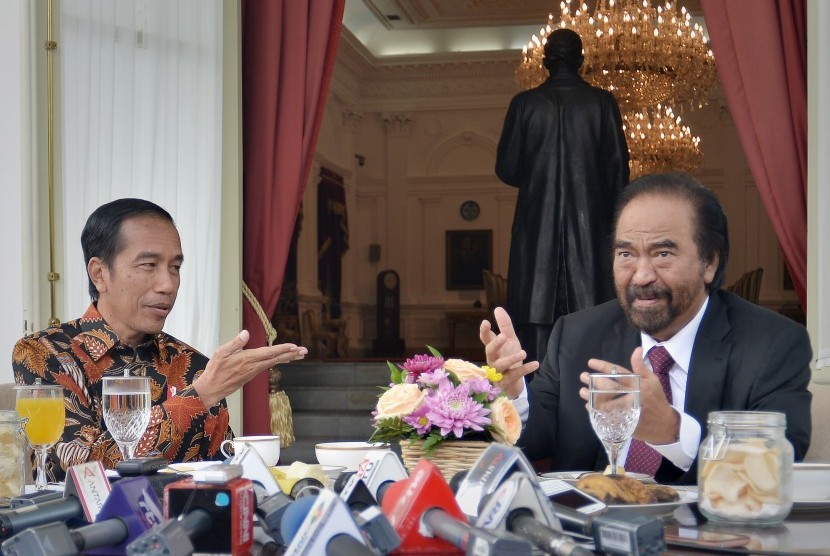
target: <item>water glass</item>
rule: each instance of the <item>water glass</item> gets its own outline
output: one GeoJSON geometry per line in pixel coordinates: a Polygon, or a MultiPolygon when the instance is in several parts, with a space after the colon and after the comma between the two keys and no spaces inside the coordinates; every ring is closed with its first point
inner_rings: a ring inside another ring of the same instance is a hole
{"type": "Polygon", "coordinates": [[[619,454],[622,447],[632,436],[638,423],[641,408],[640,401],[639,375],[631,373],[625,374],[607,374],[597,373],[589,375],[589,414],[592,427],[605,448],[608,455],[612,475],[617,473],[619,454]]]}
{"type": "Polygon", "coordinates": [[[150,381],[149,377],[127,376],[104,377],[102,390],[103,402],[103,416],[107,428],[119,447],[124,460],[133,458],[136,446],[143,435],[149,422],[151,411],[151,400],[150,381]]]}

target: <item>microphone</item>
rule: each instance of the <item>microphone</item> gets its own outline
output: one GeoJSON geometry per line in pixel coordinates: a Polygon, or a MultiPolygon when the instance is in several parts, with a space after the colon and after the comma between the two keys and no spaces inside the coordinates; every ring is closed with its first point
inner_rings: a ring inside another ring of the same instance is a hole
{"type": "Polygon", "coordinates": [[[630,512],[628,510],[610,509],[598,516],[586,516],[577,511],[554,502],[553,507],[562,524],[567,530],[593,538],[597,550],[606,554],[620,556],[638,556],[642,554],[659,554],[666,550],[662,520],[658,518],[630,512]]]}
{"type": "Polygon", "coordinates": [[[257,500],[280,492],[280,488],[270,469],[256,450],[252,447],[250,443],[245,443],[241,450],[237,451],[235,455],[225,461],[226,464],[233,465],[240,465],[242,468],[242,477],[253,482],[257,500]]]}
{"type": "Polygon", "coordinates": [[[222,553],[240,555],[250,552],[253,542],[254,489],[251,480],[239,477],[241,470],[237,465],[218,464],[203,469],[193,477],[169,484],[165,489],[164,514],[168,521],[160,528],[146,532],[127,545],[127,555],[160,555],[179,554],[182,549],[177,543],[185,542],[191,552],[222,553]]]}
{"type": "Polygon", "coordinates": [[[437,467],[427,459],[421,459],[410,477],[391,485],[382,503],[383,509],[402,540],[398,553],[457,553],[459,548],[468,554],[485,555],[508,555],[531,554],[531,548],[529,543],[506,531],[497,535],[489,531],[470,527],[464,514],[459,507],[449,487],[437,467]]]}
{"type": "Polygon", "coordinates": [[[488,529],[499,531],[510,531],[528,540],[542,551],[560,556],[592,556],[592,552],[577,544],[568,536],[561,532],[561,526],[546,496],[537,482],[523,473],[515,472],[490,495],[483,502],[476,525],[488,529]]]}
{"type": "Polygon", "coordinates": [[[127,543],[153,527],[161,523],[163,517],[161,506],[148,480],[143,476],[117,481],[102,508],[95,523],[72,530],[63,522],[55,522],[24,530],[2,543],[2,554],[10,556],[68,556],[82,552],[90,554],[124,554],[127,543]],[[94,550],[107,547],[103,552],[94,550]]]}
{"type": "Polygon", "coordinates": [[[51,500],[12,510],[0,512],[0,539],[7,539],[25,529],[53,522],[64,521],[74,518],[83,518],[88,522],[93,522],[102,507],[111,487],[100,460],[69,467],[63,498],[51,500]]]}
{"type": "Polygon", "coordinates": [[[464,477],[456,491],[456,499],[462,511],[468,516],[476,517],[482,500],[485,496],[494,492],[507,476],[516,471],[522,472],[531,477],[536,477],[535,471],[521,449],[491,442],[464,477]]]}
{"type": "Polygon", "coordinates": [[[367,545],[359,528],[352,518],[350,510],[334,491],[323,490],[315,497],[309,496],[297,501],[286,510],[281,527],[284,536],[289,543],[284,556],[317,556],[322,553],[331,556],[375,556],[374,551],[367,545]]]}
{"type": "Polygon", "coordinates": [[[351,475],[340,493],[341,499],[353,510],[361,511],[370,506],[377,505],[382,498],[386,489],[393,483],[407,478],[408,474],[398,456],[391,452],[382,452],[370,451],[359,465],[357,471],[351,475]]]}

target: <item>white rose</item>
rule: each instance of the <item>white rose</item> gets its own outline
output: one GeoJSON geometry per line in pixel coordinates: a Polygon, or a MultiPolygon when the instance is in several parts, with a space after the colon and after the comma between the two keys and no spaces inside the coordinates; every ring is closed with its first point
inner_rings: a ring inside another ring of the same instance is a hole
{"type": "Polygon", "coordinates": [[[499,441],[511,445],[515,445],[521,433],[522,427],[520,416],[513,403],[504,396],[499,396],[489,406],[491,411],[489,416],[493,425],[499,432],[493,433],[495,438],[499,441]]]}
{"type": "Polygon", "coordinates": [[[478,366],[465,360],[457,359],[449,359],[444,362],[444,369],[455,374],[462,383],[472,379],[487,378],[487,371],[478,366]]]}
{"type": "Polygon", "coordinates": [[[379,399],[376,407],[377,411],[376,419],[378,420],[404,416],[409,414],[420,406],[423,400],[426,395],[426,391],[421,391],[417,384],[404,383],[395,385],[385,392],[379,399]]]}

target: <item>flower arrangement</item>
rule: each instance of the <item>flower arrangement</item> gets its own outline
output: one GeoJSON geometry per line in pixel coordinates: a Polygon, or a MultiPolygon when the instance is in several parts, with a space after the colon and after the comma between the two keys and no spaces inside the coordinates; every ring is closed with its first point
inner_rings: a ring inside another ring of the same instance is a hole
{"type": "Polygon", "coordinates": [[[427,346],[431,354],[414,355],[401,366],[388,362],[391,373],[391,383],[380,396],[373,414],[374,432],[370,441],[412,440],[422,439],[424,450],[430,451],[447,440],[474,437],[481,439],[490,437],[509,445],[515,444],[521,432],[520,418],[513,404],[501,391],[498,384],[502,379],[502,374],[487,366],[481,366],[459,359],[446,359],[434,348],[427,346]]]}

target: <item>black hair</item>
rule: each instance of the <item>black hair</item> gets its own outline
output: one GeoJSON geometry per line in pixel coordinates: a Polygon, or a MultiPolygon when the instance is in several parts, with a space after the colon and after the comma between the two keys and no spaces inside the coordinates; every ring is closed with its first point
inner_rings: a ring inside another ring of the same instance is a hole
{"type": "MultiPolygon", "coordinates": [[[[159,206],[147,200],[135,198],[123,198],[105,204],[97,208],[88,218],[81,235],[81,241],[85,264],[87,268],[91,258],[98,257],[109,266],[122,248],[121,239],[121,225],[127,219],[145,215],[151,215],[159,217],[173,223],[173,218],[168,212],[159,206]]],[[[90,297],[94,303],[98,300],[98,291],[88,275],[88,285],[90,297]]]]}
{"type": "Polygon", "coordinates": [[[622,190],[616,207],[613,230],[616,230],[621,212],[632,200],[645,195],[656,195],[686,200],[691,205],[695,215],[694,241],[702,261],[710,262],[718,255],[718,265],[713,279],[707,287],[707,291],[713,291],[721,287],[724,281],[729,252],[729,245],[727,219],[722,207],[715,194],[694,177],[685,173],[646,174],[632,182],[622,190]]]}
{"type": "Polygon", "coordinates": [[[573,71],[578,71],[584,62],[584,58],[582,53],[583,47],[582,40],[578,33],[568,28],[561,28],[553,31],[547,38],[544,48],[544,53],[543,64],[550,72],[556,64],[563,64],[573,71]]]}

